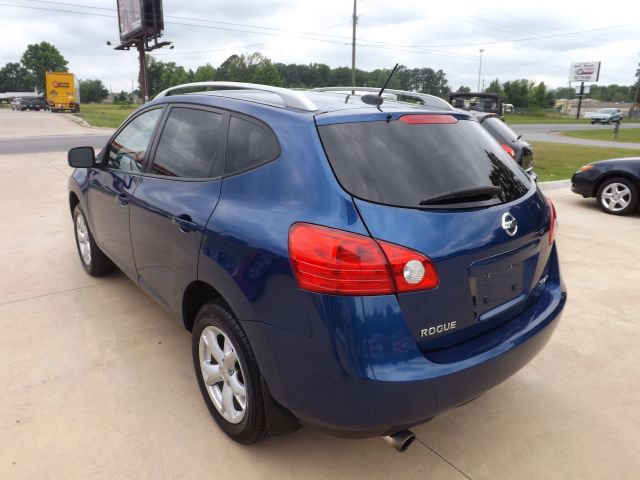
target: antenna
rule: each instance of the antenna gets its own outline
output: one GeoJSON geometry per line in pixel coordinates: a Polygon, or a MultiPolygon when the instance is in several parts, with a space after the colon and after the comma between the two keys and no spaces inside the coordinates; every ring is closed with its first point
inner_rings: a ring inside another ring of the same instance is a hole
{"type": "Polygon", "coordinates": [[[399,65],[397,62],[390,74],[378,94],[379,95],[368,94],[363,96],[362,99],[363,102],[370,105],[375,105],[379,107],[384,101],[382,95],[384,92],[391,79],[395,73],[399,65]]]}
{"type": "Polygon", "coordinates": [[[397,62],[392,71],[388,77],[384,85],[378,94],[379,97],[381,97],[386,88],[387,88],[388,84],[395,73],[399,65],[397,62]]]}

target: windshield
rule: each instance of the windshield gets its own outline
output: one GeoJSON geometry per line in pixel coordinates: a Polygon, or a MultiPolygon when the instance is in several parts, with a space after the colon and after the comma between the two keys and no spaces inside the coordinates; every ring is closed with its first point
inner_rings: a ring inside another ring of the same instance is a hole
{"type": "Polygon", "coordinates": [[[521,197],[529,190],[530,179],[476,120],[463,120],[450,124],[410,124],[397,120],[326,125],[317,127],[330,163],[342,187],[356,197],[375,202],[397,206],[419,208],[423,200],[445,193],[477,187],[500,187],[492,203],[509,202],[521,197]]]}
{"type": "Polygon", "coordinates": [[[612,113],[616,113],[616,109],[606,108],[604,109],[600,109],[598,113],[603,113],[607,114],[612,113]]]}

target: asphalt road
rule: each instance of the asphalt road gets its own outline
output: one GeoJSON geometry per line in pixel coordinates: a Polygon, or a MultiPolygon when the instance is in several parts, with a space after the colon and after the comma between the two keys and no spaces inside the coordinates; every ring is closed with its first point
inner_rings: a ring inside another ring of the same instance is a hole
{"type": "Polygon", "coordinates": [[[9,109],[0,109],[0,155],[55,152],[66,151],[71,148],[79,146],[92,146],[98,148],[103,147],[112,133],[113,129],[87,127],[78,123],[80,121],[71,115],[39,111],[41,112],[16,112],[9,109]]]}
{"type": "MultiPolygon", "coordinates": [[[[523,139],[527,141],[534,141],[569,144],[585,146],[591,146],[610,147],[634,149],[640,149],[640,143],[616,142],[613,136],[614,125],[566,124],[511,124],[510,127],[517,133],[523,135],[523,139]],[[600,141],[575,138],[564,136],[561,133],[565,131],[586,130],[592,130],[612,130],[611,141],[600,141]]],[[[620,129],[631,128],[640,128],[640,124],[626,124],[623,122],[620,129]]]]}
{"type": "Polygon", "coordinates": [[[91,146],[98,150],[102,148],[108,141],[110,135],[101,134],[95,135],[49,135],[45,136],[25,137],[17,139],[0,139],[0,155],[38,153],[66,151],[74,147],[83,146],[91,146]]]}

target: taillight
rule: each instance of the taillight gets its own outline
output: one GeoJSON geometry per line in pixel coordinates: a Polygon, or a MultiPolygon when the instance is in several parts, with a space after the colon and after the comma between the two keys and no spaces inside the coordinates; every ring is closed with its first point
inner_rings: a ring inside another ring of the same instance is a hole
{"type": "Polygon", "coordinates": [[[554,241],[558,225],[557,218],[556,210],[554,205],[552,201],[548,198],[546,198],[549,207],[550,213],[550,217],[549,240],[549,245],[551,245],[554,241]]]}
{"type": "Polygon", "coordinates": [[[348,295],[377,295],[399,293],[435,288],[439,281],[436,270],[429,258],[412,250],[365,236],[326,227],[302,223],[294,224],[289,233],[289,256],[296,279],[301,289],[327,294],[348,295]]]}
{"type": "Polygon", "coordinates": [[[515,151],[509,145],[505,144],[501,144],[502,148],[515,160],[515,151]]]}
{"type": "Polygon", "coordinates": [[[408,114],[400,117],[399,121],[409,124],[455,124],[459,121],[454,117],[450,115],[442,114],[408,114]]]}

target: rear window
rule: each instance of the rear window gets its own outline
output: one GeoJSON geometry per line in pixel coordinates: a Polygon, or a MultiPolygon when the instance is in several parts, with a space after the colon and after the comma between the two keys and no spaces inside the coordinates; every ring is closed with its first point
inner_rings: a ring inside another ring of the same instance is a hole
{"type": "Polygon", "coordinates": [[[456,190],[472,187],[500,187],[501,191],[491,202],[483,202],[482,205],[516,200],[528,191],[530,184],[528,177],[491,136],[474,120],[461,120],[453,124],[410,124],[395,120],[326,125],[318,127],[327,156],[339,182],[352,195],[369,201],[396,206],[420,208],[420,202],[437,195],[456,190]]]}
{"type": "Polygon", "coordinates": [[[496,117],[490,117],[483,121],[482,124],[496,139],[503,143],[510,143],[516,140],[517,136],[503,121],[496,117]]]}

